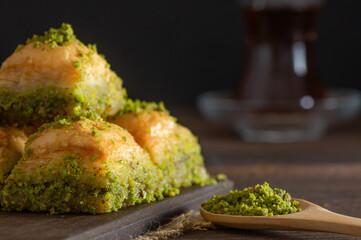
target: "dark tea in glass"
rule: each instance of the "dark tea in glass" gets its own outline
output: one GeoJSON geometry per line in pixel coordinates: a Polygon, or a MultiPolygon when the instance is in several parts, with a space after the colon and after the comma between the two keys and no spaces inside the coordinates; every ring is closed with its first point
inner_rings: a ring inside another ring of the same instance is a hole
{"type": "Polygon", "coordinates": [[[316,0],[252,0],[248,1],[242,1],[239,6],[245,38],[246,53],[246,57],[242,75],[235,93],[236,98],[244,100],[254,100],[267,102],[274,101],[300,100],[305,97],[316,99],[321,99],[324,95],[324,90],[319,78],[315,55],[315,43],[317,39],[317,31],[318,20],[322,5],[322,1],[316,0]]]}
{"type": "Polygon", "coordinates": [[[361,110],[361,92],[353,89],[324,89],[319,78],[315,54],[315,46],[317,38],[317,25],[323,2],[319,0],[243,0],[239,6],[240,14],[242,18],[245,40],[246,57],[242,75],[239,80],[239,86],[231,92],[213,91],[202,94],[198,100],[198,104],[203,113],[211,120],[223,123],[237,131],[241,138],[246,141],[257,142],[285,143],[316,140],[322,137],[328,128],[348,121],[355,118],[361,110]]]}

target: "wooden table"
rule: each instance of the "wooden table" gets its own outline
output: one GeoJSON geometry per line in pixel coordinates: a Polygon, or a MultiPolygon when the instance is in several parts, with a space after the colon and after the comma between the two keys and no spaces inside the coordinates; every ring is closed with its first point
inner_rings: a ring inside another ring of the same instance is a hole
{"type": "MultiPolygon", "coordinates": [[[[226,128],[206,121],[195,109],[184,108],[175,108],[172,113],[177,116],[180,122],[190,128],[199,137],[208,170],[213,174],[224,173],[235,182],[235,187],[239,189],[267,181],[272,186],[286,189],[294,197],[305,199],[320,205],[334,212],[361,218],[361,119],[341,128],[331,130],[324,138],[318,141],[303,143],[282,144],[246,143],[239,138],[237,134],[226,128]]],[[[186,232],[176,239],[298,239],[360,239],[355,237],[336,234],[315,232],[237,230],[225,228],[219,228],[215,230],[186,232]]]]}

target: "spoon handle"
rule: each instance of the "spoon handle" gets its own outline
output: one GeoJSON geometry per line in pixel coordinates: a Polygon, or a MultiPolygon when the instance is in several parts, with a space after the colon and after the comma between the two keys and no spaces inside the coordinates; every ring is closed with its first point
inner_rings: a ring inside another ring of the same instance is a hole
{"type": "Polygon", "coordinates": [[[299,212],[291,214],[279,215],[270,217],[264,216],[238,216],[218,214],[209,213],[201,207],[200,211],[203,218],[216,224],[228,227],[244,229],[251,229],[296,230],[317,231],[337,233],[352,235],[361,237],[361,218],[350,217],[332,212],[320,206],[302,199],[295,199],[300,202],[300,206],[303,210],[299,212]]]}
{"type": "Polygon", "coordinates": [[[336,233],[347,234],[357,236],[361,236],[361,219],[359,218],[351,217],[335,213],[327,210],[321,207],[313,209],[307,217],[307,215],[297,221],[297,226],[299,229],[308,230],[330,232],[336,233]]]}

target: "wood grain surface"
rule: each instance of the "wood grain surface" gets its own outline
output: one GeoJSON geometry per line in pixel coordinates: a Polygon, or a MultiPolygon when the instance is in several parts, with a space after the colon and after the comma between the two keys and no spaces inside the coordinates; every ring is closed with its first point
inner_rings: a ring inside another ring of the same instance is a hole
{"type": "MultiPolygon", "coordinates": [[[[230,179],[235,182],[235,188],[240,189],[267,181],[272,186],[286,189],[294,197],[308,200],[334,212],[351,216],[361,218],[361,118],[347,125],[330,130],[324,138],[318,141],[311,142],[283,144],[247,143],[241,140],[232,130],[219,125],[210,123],[203,119],[196,110],[187,108],[181,109],[175,108],[172,113],[177,116],[180,122],[192,129],[199,137],[208,170],[212,173],[217,173],[221,172],[227,174],[230,179]]],[[[356,237],[330,233],[265,230],[240,230],[220,227],[215,230],[187,232],[176,239],[180,239],[264,239],[361,239],[356,237]]]]}
{"type": "Polygon", "coordinates": [[[225,180],[215,185],[211,185],[203,187],[195,186],[181,189],[180,195],[173,197],[168,197],[161,201],[124,208],[114,213],[100,214],[96,215],[86,214],[79,214],[49,215],[42,213],[18,212],[0,212],[0,240],[56,240],[60,239],[75,240],[112,240],[129,239],[167,222],[173,217],[190,210],[199,210],[199,206],[214,195],[227,193],[233,186],[232,182],[225,180]]]}

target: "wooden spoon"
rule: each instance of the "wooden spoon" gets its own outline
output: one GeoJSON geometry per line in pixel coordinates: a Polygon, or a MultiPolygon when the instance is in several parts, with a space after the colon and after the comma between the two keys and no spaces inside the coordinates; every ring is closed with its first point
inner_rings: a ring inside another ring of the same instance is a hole
{"type": "Polygon", "coordinates": [[[272,216],[240,216],[220,214],[214,214],[207,211],[201,206],[200,212],[203,218],[215,224],[228,227],[244,229],[267,229],[290,230],[296,230],[319,231],[346,234],[357,236],[361,236],[361,219],[338,214],[325,209],[315,204],[302,199],[293,199],[300,203],[301,212],[291,214],[272,216]]]}

